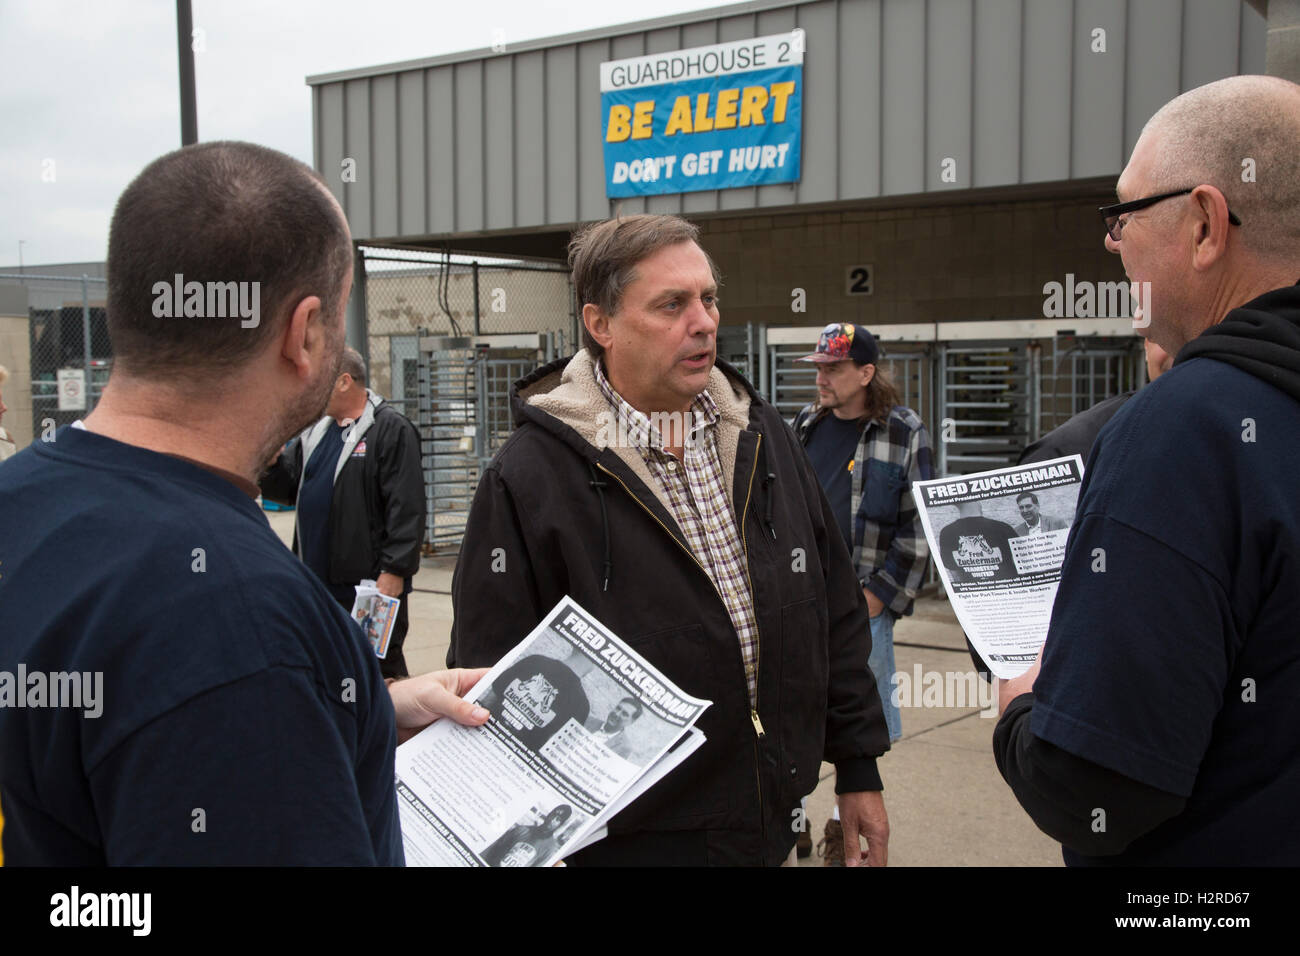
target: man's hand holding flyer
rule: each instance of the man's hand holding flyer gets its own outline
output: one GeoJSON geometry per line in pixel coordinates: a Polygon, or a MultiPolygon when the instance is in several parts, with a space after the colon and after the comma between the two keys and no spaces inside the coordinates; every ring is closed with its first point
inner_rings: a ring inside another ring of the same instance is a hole
{"type": "Polygon", "coordinates": [[[397,749],[396,784],[407,865],[546,866],[603,836],[605,822],[703,744],[703,735],[693,726],[711,702],[687,695],[572,600],[566,597],[464,697],[492,714],[484,726],[471,728],[440,720],[397,749]]]}

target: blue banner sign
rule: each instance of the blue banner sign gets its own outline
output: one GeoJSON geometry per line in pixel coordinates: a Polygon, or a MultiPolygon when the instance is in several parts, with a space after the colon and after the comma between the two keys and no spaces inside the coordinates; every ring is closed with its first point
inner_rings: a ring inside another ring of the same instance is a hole
{"type": "Polygon", "coordinates": [[[800,175],[802,98],[803,30],[790,33],[601,63],[601,108],[607,195],[611,198],[679,193],[799,181],[800,175]]]}

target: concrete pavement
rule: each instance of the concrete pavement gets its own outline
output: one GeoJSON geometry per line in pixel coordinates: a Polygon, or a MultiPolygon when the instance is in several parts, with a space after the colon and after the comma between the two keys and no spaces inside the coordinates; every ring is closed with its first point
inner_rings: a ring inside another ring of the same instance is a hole
{"type": "MultiPolygon", "coordinates": [[[[982,716],[978,703],[966,697],[935,701],[936,691],[927,698],[918,691],[902,710],[903,737],[880,762],[891,829],[889,863],[896,866],[1062,866],[1059,844],[1039,831],[1020,808],[998,772],[990,750],[994,719],[982,716]],[[923,706],[961,703],[967,706],[923,706]]],[[[930,679],[948,684],[951,689],[973,670],[961,630],[947,602],[931,596],[919,600],[914,614],[895,625],[896,668],[915,682],[917,664],[921,675],[954,675],[930,679]]],[[[405,645],[407,664],[413,674],[444,667],[453,615],[450,593],[455,557],[428,558],[415,580],[409,608],[411,625],[405,645]]],[[[815,843],[833,806],[834,768],[824,763],[819,785],[807,802],[815,843]]],[[[271,512],[266,516],[287,545],[292,538],[293,514],[271,512]]],[[[822,865],[815,855],[800,865],[822,865]]]]}

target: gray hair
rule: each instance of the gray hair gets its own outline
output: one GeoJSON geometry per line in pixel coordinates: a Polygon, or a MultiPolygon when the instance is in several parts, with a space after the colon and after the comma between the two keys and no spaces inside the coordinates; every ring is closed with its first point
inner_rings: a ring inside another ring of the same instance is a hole
{"type": "Polygon", "coordinates": [[[1275,76],[1233,76],[1195,88],[1170,101],[1147,122],[1142,135],[1153,137],[1153,192],[1206,184],[1219,188],[1232,211],[1242,220],[1241,239],[1246,248],[1263,258],[1291,261],[1300,247],[1300,86],[1275,76]]]}
{"type": "Polygon", "coordinates": [[[339,370],[339,374],[348,373],[354,381],[364,386],[366,382],[366,364],[358,351],[350,347],[344,349],[339,370]]]}

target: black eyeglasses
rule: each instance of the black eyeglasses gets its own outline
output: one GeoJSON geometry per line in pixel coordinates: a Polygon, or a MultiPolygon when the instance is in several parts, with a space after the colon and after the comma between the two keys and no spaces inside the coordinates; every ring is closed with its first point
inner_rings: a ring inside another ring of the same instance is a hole
{"type": "MultiPolygon", "coordinates": [[[[1123,224],[1118,217],[1146,208],[1166,199],[1191,193],[1196,186],[1108,206],[1099,207],[1099,212],[1105,223],[1107,232],[1112,240],[1118,242],[1121,237],[1123,224]]],[[[1228,215],[1230,224],[1238,226],[1243,225],[1240,220],[1229,208],[1228,215]]]]}

